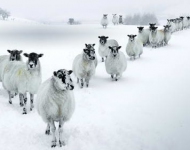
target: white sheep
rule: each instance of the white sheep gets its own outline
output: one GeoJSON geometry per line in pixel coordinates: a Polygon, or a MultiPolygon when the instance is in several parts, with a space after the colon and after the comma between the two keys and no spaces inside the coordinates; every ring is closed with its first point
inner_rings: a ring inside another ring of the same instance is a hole
{"type": "Polygon", "coordinates": [[[163,46],[164,44],[164,30],[157,30],[158,27],[152,27],[151,30],[149,37],[149,40],[151,44],[152,48],[156,48],[160,46],[163,46]]]}
{"type": "Polygon", "coordinates": [[[102,19],[101,20],[101,26],[102,24],[103,28],[107,28],[108,23],[108,19],[107,16],[109,15],[105,14],[104,14],[102,19]]]}
{"type": "Polygon", "coordinates": [[[167,19],[167,25],[168,25],[172,26],[170,27],[171,31],[171,33],[174,33],[176,30],[176,25],[174,21],[174,19],[167,19]]]}
{"type": "Polygon", "coordinates": [[[117,14],[113,14],[112,22],[114,25],[118,25],[119,24],[119,20],[117,14]]]}
{"type": "Polygon", "coordinates": [[[138,55],[139,59],[140,57],[143,52],[143,44],[138,38],[134,38],[137,36],[135,35],[128,35],[129,39],[126,47],[126,52],[128,56],[129,56],[131,60],[136,58],[138,55]]]}
{"type": "Polygon", "coordinates": [[[170,29],[171,25],[168,25],[164,26],[164,42],[166,46],[171,38],[171,30],[170,29]]]}
{"type": "Polygon", "coordinates": [[[150,29],[144,29],[144,27],[136,27],[140,30],[137,32],[139,32],[137,37],[140,41],[141,39],[141,41],[143,44],[143,46],[145,46],[149,44],[149,39],[150,29]]]}
{"type": "MultiPolygon", "coordinates": [[[[95,73],[96,65],[96,60],[95,49],[89,48],[85,48],[83,51],[83,53],[76,56],[73,62],[73,70],[74,74],[77,78],[77,83],[81,82],[80,83],[80,87],[83,88],[84,84],[84,80],[86,84],[86,88],[87,87],[89,86],[89,82],[92,77],[95,73]]],[[[95,45],[94,43],[93,46],[95,45]]]]}
{"type": "Polygon", "coordinates": [[[41,68],[39,58],[43,56],[43,54],[39,54],[33,53],[28,54],[24,53],[24,57],[28,57],[28,61],[25,63],[17,61],[13,62],[9,62],[6,66],[4,70],[3,80],[3,84],[4,88],[8,91],[9,97],[9,103],[12,104],[10,93],[12,91],[19,93],[21,95],[20,98],[21,107],[24,99],[24,103],[23,114],[27,114],[26,104],[27,102],[27,98],[26,93],[29,92],[30,94],[30,109],[32,112],[33,104],[34,94],[36,94],[41,83],[41,68]]]}
{"type": "Polygon", "coordinates": [[[101,55],[102,61],[103,62],[104,62],[104,58],[108,56],[106,55],[108,55],[110,50],[109,47],[110,46],[119,46],[118,42],[116,40],[112,39],[110,39],[108,40],[109,37],[103,36],[98,36],[99,40],[100,38],[99,43],[99,50],[98,50],[100,57],[101,55]]]}
{"type": "Polygon", "coordinates": [[[37,94],[36,102],[37,104],[37,109],[40,116],[42,117],[43,121],[47,123],[47,127],[45,133],[45,134],[49,135],[50,133],[50,127],[51,129],[53,138],[52,141],[51,147],[56,147],[56,137],[55,133],[56,129],[54,121],[55,122],[59,122],[59,130],[58,128],[59,134],[59,143],[60,147],[65,145],[65,143],[62,136],[63,132],[63,124],[70,119],[74,111],[75,105],[74,97],[73,92],[74,87],[71,80],[70,75],[72,73],[71,69],[70,71],[64,69],[56,71],[55,71],[53,76],[52,78],[47,80],[41,85],[37,94]]]}
{"type": "Polygon", "coordinates": [[[105,62],[105,65],[107,73],[111,75],[112,80],[115,80],[116,81],[121,78],[124,71],[126,70],[127,66],[127,60],[123,52],[122,52],[118,50],[122,47],[120,46],[112,46],[114,47],[109,46],[110,50],[110,52],[105,62]]]}
{"type": "Polygon", "coordinates": [[[22,56],[20,55],[22,52],[22,50],[7,50],[10,54],[11,55],[6,55],[0,56],[0,82],[2,82],[3,71],[6,65],[9,61],[22,61],[22,56]]]}

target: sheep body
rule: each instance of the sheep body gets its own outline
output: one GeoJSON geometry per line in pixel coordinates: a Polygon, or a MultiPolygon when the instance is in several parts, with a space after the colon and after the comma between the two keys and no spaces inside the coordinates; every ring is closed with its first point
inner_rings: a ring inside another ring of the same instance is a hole
{"type": "Polygon", "coordinates": [[[112,54],[110,53],[107,58],[105,62],[105,65],[107,73],[113,76],[114,75],[116,75],[116,80],[117,80],[121,77],[123,72],[126,70],[127,66],[127,60],[124,54],[124,53],[119,51],[117,56],[116,57],[116,58],[112,56],[112,54]]]}
{"type": "Polygon", "coordinates": [[[9,56],[7,55],[2,55],[4,56],[0,56],[0,81],[2,81],[3,73],[3,71],[6,65],[9,61],[9,56]]]}
{"type": "Polygon", "coordinates": [[[30,72],[26,66],[26,64],[22,62],[18,62],[18,61],[16,62],[9,62],[6,66],[4,70],[3,79],[3,86],[9,91],[13,91],[24,94],[24,93],[29,92],[32,94],[36,94],[41,83],[41,77],[40,66],[38,70],[31,71],[30,72]]]}
{"type": "Polygon", "coordinates": [[[118,16],[114,15],[112,19],[112,23],[115,25],[119,24],[119,20],[118,16]]]}
{"type": "Polygon", "coordinates": [[[102,58],[108,56],[109,52],[110,51],[109,46],[119,46],[118,42],[117,41],[113,39],[111,39],[107,40],[107,41],[103,46],[100,42],[99,47],[99,51],[98,49],[99,54],[102,58]]]}
{"type": "Polygon", "coordinates": [[[164,31],[162,30],[158,30],[155,32],[151,32],[149,36],[149,40],[153,48],[154,46],[155,48],[159,46],[163,46],[164,38],[164,31]]]}
{"type": "Polygon", "coordinates": [[[106,18],[102,18],[101,21],[101,25],[106,28],[108,24],[108,19],[106,18]]]}
{"type": "Polygon", "coordinates": [[[149,39],[150,29],[143,29],[141,33],[139,33],[137,39],[138,37],[139,41],[140,39],[143,44],[144,45],[145,45],[149,43],[149,39]]]}
{"type": "Polygon", "coordinates": [[[73,71],[74,75],[78,78],[76,79],[81,81],[81,87],[83,87],[83,79],[85,79],[86,85],[88,88],[89,81],[95,73],[96,65],[96,61],[94,60],[89,60],[86,58],[84,53],[77,55],[74,60],[73,63],[73,71]]]}
{"type": "Polygon", "coordinates": [[[136,58],[134,57],[139,56],[140,58],[140,56],[143,52],[143,43],[137,38],[138,39],[134,39],[134,40],[132,43],[129,39],[126,49],[126,52],[128,56],[132,59],[132,57],[136,58]]]}
{"type": "Polygon", "coordinates": [[[37,94],[37,100],[36,98],[37,104],[37,109],[39,114],[46,123],[49,123],[53,118],[53,121],[59,121],[62,117],[64,121],[68,121],[71,117],[74,111],[75,105],[74,96],[72,91],[68,90],[64,91],[60,91],[55,88],[53,84],[53,79],[48,79],[41,85],[37,94]]]}

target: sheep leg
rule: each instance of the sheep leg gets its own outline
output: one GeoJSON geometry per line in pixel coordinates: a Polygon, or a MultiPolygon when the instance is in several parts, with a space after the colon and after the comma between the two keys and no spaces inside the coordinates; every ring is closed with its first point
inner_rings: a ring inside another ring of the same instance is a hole
{"type": "Polygon", "coordinates": [[[8,91],[9,99],[9,103],[12,104],[12,102],[11,97],[12,99],[11,93],[12,92],[8,91]]]}
{"type": "Polygon", "coordinates": [[[23,114],[27,114],[26,103],[27,105],[27,94],[25,94],[27,93],[23,94],[24,103],[23,114]]]}
{"type": "Polygon", "coordinates": [[[77,83],[79,83],[79,78],[77,78],[77,83]]]}
{"type": "Polygon", "coordinates": [[[102,62],[104,62],[104,57],[102,57],[102,62]]]}
{"type": "Polygon", "coordinates": [[[89,85],[89,82],[90,78],[88,77],[86,78],[85,79],[86,87],[90,86],[89,85]]]}
{"type": "Polygon", "coordinates": [[[59,122],[59,143],[60,147],[65,146],[65,143],[63,139],[63,125],[64,123],[62,118],[59,122]]]}
{"type": "Polygon", "coordinates": [[[34,99],[34,95],[30,93],[30,110],[31,112],[34,107],[33,101],[34,99]]]}
{"type": "Polygon", "coordinates": [[[121,75],[120,74],[116,74],[115,81],[118,81],[120,79],[121,75]]]}
{"type": "Polygon", "coordinates": [[[111,75],[112,81],[114,81],[114,74],[111,75]]]}
{"type": "Polygon", "coordinates": [[[55,134],[56,128],[53,120],[51,118],[50,124],[51,130],[53,134],[52,143],[51,147],[56,147],[56,139],[55,134]]]}
{"type": "Polygon", "coordinates": [[[47,127],[45,133],[47,135],[51,134],[50,133],[50,126],[48,122],[47,127]]]}
{"type": "Polygon", "coordinates": [[[82,89],[84,85],[83,80],[84,79],[80,79],[80,83],[81,81],[80,86],[82,89]]]}
{"type": "Polygon", "coordinates": [[[23,101],[23,95],[21,94],[19,94],[20,103],[20,107],[23,107],[24,106],[23,101]]]}

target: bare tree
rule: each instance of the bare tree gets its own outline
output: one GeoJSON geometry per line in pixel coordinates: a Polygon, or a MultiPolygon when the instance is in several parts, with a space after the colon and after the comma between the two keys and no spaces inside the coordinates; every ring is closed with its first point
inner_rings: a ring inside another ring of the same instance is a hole
{"type": "Polygon", "coordinates": [[[74,22],[74,18],[69,18],[68,24],[69,23],[71,25],[73,25],[75,21],[74,22]]]}
{"type": "Polygon", "coordinates": [[[0,15],[2,18],[4,20],[10,16],[10,12],[8,12],[8,11],[1,8],[0,9],[0,15]]]}
{"type": "Polygon", "coordinates": [[[131,15],[127,15],[124,20],[124,24],[129,25],[148,25],[150,23],[154,23],[158,24],[158,20],[155,14],[147,13],[142,15],[140,14],[134,14],[133,16],[131,15]]]}

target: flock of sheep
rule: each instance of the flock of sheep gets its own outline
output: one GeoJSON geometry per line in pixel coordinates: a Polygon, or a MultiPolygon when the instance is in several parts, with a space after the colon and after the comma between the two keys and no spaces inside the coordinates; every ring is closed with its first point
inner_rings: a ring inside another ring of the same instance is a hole
{"type": "MultiPolygon", "coordinates": [[[[25,62],[22,61],[21,50],[7,50],[9,55],[0,56],[0,80],[7,91],[9,96],[9,103],[12,104],[12,98],[18,94],[19,95],[20,105],[23,109],[23,114],[27,114],[27,110],[26,106],[27,102],[27,92],[30,93],[30,110],[34,109],[34,94],[37,94],[36,101],[37,109],[39,114],[47,125],[45,133],[49,135],[51,130],[53,137],[51,147],[55,147],[57,142],[55,133],[56,129],[54,122],[59,122],[59,126],[58,130],[59,134],[59,145],[61,146],[65,145],[62,135],[63,133],[63,124],[70,119],[74,111],[75,105],[73,93],[74,85],[70,75],[73,72],[77,79],[77,82],[81,88],[89,86],[89,82],[94,74],[98,63],[95,51],[94,44],[85,44],[85,47],[82,53],[76,56],[73,62],[72,70],[61,69],[54,72],[51,78],[42,83],[40,59],[44,54],[30,53],[31,54],[24,53],[24,55],[28,60],[25,62]]],[[[176,19],[170,19],[163,29],[159,30],[154,26],[157,24],[150,24],[150,27],[146,29],[143,27],[137,27],[139,31],[139,35],[128,35],[129,39],[126,48],[126,52],[129,57],[134,60],[142,55],[143,51],[143,46],[151,45],[154,48],[167,45],[173,32],[189,28],[190,26],[190,17],[181,17],[176,19]]],[[[117,41],[106,36],[99,36],[99,54],[105,64],[106,71],[110,75],[112,80],[117,81],[121,78],[123,73],[127,67],[127,59],[123,52],[119,51],[121,47],[117,41]]],[[[107,15],[104,16],[101,22],[103,27],[107,27],[106,22],[107,15]]],[[[113,22],[116,16],[114,13],[113,22]]]]}

